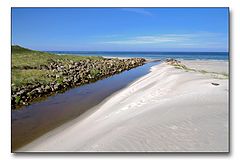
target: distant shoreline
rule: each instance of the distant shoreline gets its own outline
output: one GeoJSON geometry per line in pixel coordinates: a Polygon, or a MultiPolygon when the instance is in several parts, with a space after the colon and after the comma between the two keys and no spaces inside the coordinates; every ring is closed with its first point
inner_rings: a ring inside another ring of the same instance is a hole
{"type": "Polygon", "coordinates": [[[62,55],[72,55],[91,56],[100,56],[105,57],[124,58],[132,58],[139,57],[147,59],[158,59],[163,60],[167,58],[181,59],[186,60],[196,60],[194,59],[207,60],[209,59],[214,60],[228,60],[229,58],[229,53],[227,52],[150,52],[152,51],[146,52],[131,52],[124,51],[122,52],[118,51],[114,52],[93,51],[89,52],[79,51],[65,51],[61,52],[55,51],[50,52],[50,53],[62,55]]]}

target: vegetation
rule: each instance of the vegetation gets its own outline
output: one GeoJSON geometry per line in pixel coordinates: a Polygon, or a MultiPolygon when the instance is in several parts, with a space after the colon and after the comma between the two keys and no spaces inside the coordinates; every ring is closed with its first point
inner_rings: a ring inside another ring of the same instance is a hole
{"type": "Polygon", "coordinates": [[[144,64],[145,59],[141,58],[123,59],[119,59],[115,58],[111,59],[107,59],[100,57],[79,56],[69,55],[58,55],[39,51],[35,51],[18,46],[12,46],[12,93],[11,100],[13,109],[17,109],[19,107],[28,105],[32,102],[36,100],[41,97],[50,95],[56,93],[63,92],[68,89],[73,87],[78,86],[97,81],[98,80],[121,72],[144,64]]]}
{"type": "Polygon", "coordinates": [[[12,69],[12,84],[14,84],[16,86],[20,86],[25,85],[30,83],[32,84],[36,82],[40,82],[41,83],[46,84],[53,80],[53,79],[47,76],[49,72],[48,70],[44,70],[30,69],[29,70],[23,69],[12,69]]]}
{"type": "Polygon", "coordinates": [[[228,78],[228,74],[224,73],[211,72],[203,70],[200,70],[189,68],[183,64],[179,63],[168,63],[173,66],[174,66],[174,68],[178,69],[182,69],[186,71],[187,72],[191,71],[196,72],[198,72],[204,74],[209,74],[214,78],[220,79],[224,79],[228,78]]]}
{"type": "Polygon", "coordinates": [[[52,62],[60,61],[62,64],[67,65],[71,62],[78,62],[82,60],[95,60],[104,59],[101,57],[91,57],[85,56],[63,55],[58,55],[45,52],[36,51],[25,48],[15,45],[13,46],[12,47],[12,83],[16,86],[20,86],[25,85],[29,83],[33,83],[38,82],[45,84],[55,80],[55,78],[51,77],[47,77],[50,72],[49,70],[40,70],[41,66],[46,66],[50,64],[52,62]]]}
{"type": "Polygon", "coordinates": [[[100,72],[98,69],[92,69],[90,72],[91,76],[96,76],[101,73],[100,72]]]}

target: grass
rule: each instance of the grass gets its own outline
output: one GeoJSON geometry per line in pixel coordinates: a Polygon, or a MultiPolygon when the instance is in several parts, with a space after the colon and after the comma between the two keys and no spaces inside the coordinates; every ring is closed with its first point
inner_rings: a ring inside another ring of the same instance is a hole
{"type": "Polygon", "coordinates": [[[25,85],[29,83],[33,84],[37,82],[44,84],[46,84],[54,80],[54,79],[48,77],[47,75],[48,75],[50,71],[45,70],[41,70],[33,69],[27,70],[13,69],[12,72],[12,83],[16,84],[14,85],[16,86],[20,86],[25,85]]]}
{"type": "Polygon", "coordinates": [[[66,63],[70,61],[70,60],[74,62],[78,62],[82,60],[85,60],[90,59],[95,60],[102,59],[102,57],[86,56],[65,55],[58,55],[45,52],[36,51],[23,48],[19,46],[12,46],[12,68],[22,68],[27,66],[32,67],[37,67],[41,65],[46,65],[52,62],[53,61],[57,61],[66,62],[66,63]]]}
{"type": "Polygon", "coordinates": [[[90,72],[91,76],[95,77],[96,76],[100,73],[100,71],[96,69],[92,69],[90,72]]]}
{"type": "MultiPolygon", "coordinates": [[[[18,46],[14,45],[16,46],[12,46],[12,84],[13,84],[18,87],[26,84],[31,83],[39,82],[45,84],[55,80],[55,78],[50,78],[46,75],[48,75],[50,71],[46,70],[42,70],[36,69],[40,66],[43,65],[47,65],[54,61],[62,62],[62,64],[68,64],[71,62],[69,61],[78,62],[84,60],[90,59],[91,60],[96,60],[103,59],[102,57],[86,56],[64,55],[58,55],[45,52],[37,51],[32,50],[18,46]]],[[[96,74],[95,71],[94,74],[96,74]]],[[[61,81],[60,78],[59,81],[61,81]]]]}
{"type": "Polygon", "coordinates": [[[226,79],[228,78],[228,74],[224,73],[211,72],[203,70],[198,70],[186,67],[185,65],[181,64],[174,64],[174,66],[173,64],[174,68],[178,69],[182,69],[186,71],[187,72],[191,71],[196,72],[198,72],[204,74],[211,74],[212,77],[219,79],[226,79]],[[223,77],[221,77],[217,76],[219,75],[223,77]]]}

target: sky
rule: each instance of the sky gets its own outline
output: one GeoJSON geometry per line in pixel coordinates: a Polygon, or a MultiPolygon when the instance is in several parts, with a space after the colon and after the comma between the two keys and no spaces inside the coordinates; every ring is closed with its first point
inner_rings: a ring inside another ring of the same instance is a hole
{"type": "Polygon", "coordinates": [[[12,8],[12,44],[22,46],[28,48],[45,51],[180,51],[178,52],[187,51],[212,52],[224,52],[228,50],[228,8],[12,8]]]}

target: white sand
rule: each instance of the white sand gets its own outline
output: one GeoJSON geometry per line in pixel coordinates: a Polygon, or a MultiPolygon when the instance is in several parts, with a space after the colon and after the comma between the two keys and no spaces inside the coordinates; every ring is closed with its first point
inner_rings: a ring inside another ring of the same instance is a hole
{"type": "MultiPolygon", "coordinates": [[[[103,103],[99,105],[97,109],[83,118],[81,116],[70,123],[48,133],[31,143],[23,147],[18,151],[181,151],[228,151],[228,79],[215,79],[201,73],[193,72],[187,72],[181,69],[177,69],[164,63],[163,63],[152,68],[150,73],[131,84],[131,85],[115,94],[103,103]],[[221,84],[217,86],[211,85],[212,82],[221,84]]],[[[203,69],[206,65],[214,71],[225,70],[225,66],[220,62],[212,68],[207,60],[193,63],[203,69]]]]}
{"type": "Polygon", "coordinates": [[[207,61],[199,60],[181,60],[182,63],[191,68],[194,69],[200,70],[204,70],[210,72],[215,72],[228,74],[228,61],[212,60],[205,60],[207,61]]]}

